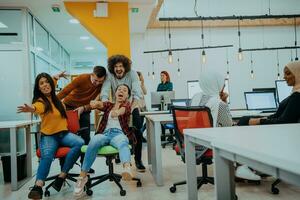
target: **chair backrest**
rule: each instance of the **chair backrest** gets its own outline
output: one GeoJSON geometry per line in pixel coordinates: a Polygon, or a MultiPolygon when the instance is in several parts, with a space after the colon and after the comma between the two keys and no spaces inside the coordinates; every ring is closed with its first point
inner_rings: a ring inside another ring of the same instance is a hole
{"type": "Polygon", "coordinates": [[[68,110],[67,112],[66,110],[67,118],[67,127],[69,131],[73,133],[77,133],[79,131],[80,127],[78,115],[78,112],[74,110],[68,110]]]}
{"type": "Polygon", "coordinates": [[[174,106],[170,109],[172,109],[173,120],[175,125],[175,136],[182,156],[184,157],[184,156],[182,152],[184,152],[183,147],[184,149],[184,136],[183,129],[194,128],[208,128],[213,127],[213,121],[209,107],[203,106],[182,107],[180,106],[174,106]]]}

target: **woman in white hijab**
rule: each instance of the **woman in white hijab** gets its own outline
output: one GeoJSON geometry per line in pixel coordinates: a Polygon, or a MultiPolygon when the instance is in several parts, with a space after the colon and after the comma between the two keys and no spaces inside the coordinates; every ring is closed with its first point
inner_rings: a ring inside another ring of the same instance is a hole
{"type": "MultiPolygon", "coordinates": [[[[213,127],[225,127],[233,125],[232,118],[229,107],[227,103],[227,99],[228,95],[223,91],[225,84],[225,77],[218,73],[211,70],[207,70],[202,72],[199,78],[199,84],[202,92],[198,93],[193,97],[191,102],[191,106],[206,106],[210,108],[213,119],[213,127]]],[[[237,167],[236,172],[236,177],[249,180],[260,181],[261,177],[252,172],[246,165],[242,165],[237,167]]]]}
{"type": "Polygon", "coordinates": [[[221,74],[211,70],[207,70],[202,72],[199,78],[199,84],[202,92],[198,93],[193,97],[191,102],[191,106],[206,106],[210,108],[213,119],[213,127],[222,126],[232,126],[232,119],[227,101],[228,93],[223,92],[225,80],[225,77],[221,75],[221,74]]]}
{"type": "Polygon", "coordinates": [[[284,78],[286,81],[288,86],[292,86],[293,87],[292,92],[292,94],[282,101],[279,105],[278,109],[275,114],[272,115],[266,118],[250,118],[248,125],[273,124],[295,123],[300,122],[300,116],[300,61],[294,61],[296,62],[291,62],[286,65],[284,69],[284,78]]]}

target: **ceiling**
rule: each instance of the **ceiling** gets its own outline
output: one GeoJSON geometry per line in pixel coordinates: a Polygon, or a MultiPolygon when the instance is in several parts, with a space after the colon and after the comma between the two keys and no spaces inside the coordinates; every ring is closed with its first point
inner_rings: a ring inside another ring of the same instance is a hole
{"type": "MultiPolygon", "coordinates": [[[[0,0],[0,6],[8,6],[25,7],[29,8],[32,12],[39,20],[48,30],[66,49],[71,55],[75,53],[94,53],[105,52],[106,48],[83,27],[79,24],[72,24],[68,22],[73,17],[65,10],[63,0],[0,0]],[[51,10],[52,5],[58,5],[60,9],[60,12],[56,13],[51,10]],[[91,39],[85,40],[81,40],[79,36],[87,36],[91,39]],[[85,47],[94,47],[94,50],[86,50],[85,47]]],[[[133,13],[129,12],[130,20],[130,33],[141,33],[145,32],[150,15],[152,11],[155,6],[156,0],[110,0],[109,2],[129,2],[129,8],[139,8],[139,13],[133,13]]],[[[87,2],[98,2],[95,0],[90,1],[84,1],[87,2]]],[[[81,2],[85,0],[71,0],[81,2]]]]}

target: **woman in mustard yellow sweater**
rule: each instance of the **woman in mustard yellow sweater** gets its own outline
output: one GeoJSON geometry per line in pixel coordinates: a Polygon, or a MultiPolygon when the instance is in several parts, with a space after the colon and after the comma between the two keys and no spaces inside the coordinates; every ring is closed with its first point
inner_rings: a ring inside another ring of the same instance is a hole
{"type": "Polygon", "coordinates": [[[38,168],[35,184],[28,195],[28,199],[42,199],[43,193],[42,188],[44,184],[44,181],[48,176],[51,164],[54,158],[56,152],[59,146],[67,146],[71,148],[67,156],[66,157],[59,176],[55,181],[53,186],[58,192],[60,189],[68,172],[72,167],[80,155],[80,149],[84,142],[82,138],[68,131],[67,127],[66,112],[63,104],[57,97],[55,93],[55,86],[53,80],[49,74],[45,73],[41,73],[36,77],[35,82],[32,104],[32,106],[26,104],[18,107],[18,112],[31,112],[39,115],[41,119],[41,135],[39,147],[41,152],[41,157],[38,168]]]}

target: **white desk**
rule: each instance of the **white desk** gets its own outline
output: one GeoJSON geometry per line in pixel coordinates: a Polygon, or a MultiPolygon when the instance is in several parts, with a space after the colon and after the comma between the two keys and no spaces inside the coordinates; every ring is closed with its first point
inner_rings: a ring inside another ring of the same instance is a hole
{"type": "Polygon", "coordinates": [[[244,116],[259,116],[264,117],[272,115],[274,113],[262,113],[261,111],[251,110],[231,110],[230,112],[232,116],[232,118],[240,118],[244,116]]]}
{"type": "Polygon", "coordinates": [[[149,168],[154,178],[155,182],[158,186],[163,186],[163,176],[162,161],[162,157],[161,136],[161,124],[166,123],[172,122],[173,120],[172,115],[170,114],[159,114],[155,115],[147,115],[145,116],[146,120],[147,134],[147,140],[148,162],[149,168]]]}
{"type": "Polygon", "coordinates": [[[17,166],[17,140],[16,142],[17,134],[17,129],[19,128],[23,128],[25,129],[26,139],[26,161],[27,177],[32,177],[32,164],[31,141],[30,126],[40,123],[40,121],[38,120],[21,120],[19,121],[0,121],[0,129],[10,129],[10,146],[11,168],[11,187],[12,191],[15,191],[19,189],[22,185],[26,183],[26,181],[18,182],[17,179],[17,168],[20,167],[26,167],[24,166],[17,166]]]}
{"type": "Polygon", "coordinates": [[[286,124],[282,125],[247,126],[239,127],[213,128],[205,129],[191,130],[185,129],[185,135],[186,151],[190,152],[186,157],[187,169],[188,199],[191,200],[197,199],[197,192],[195,176],[196,172],[195,165],[195,151],[194,146],[197,144],[205,145],[209,147],[213,147],[214,155],[214,168],[216,195],[218,199],[226,200],[229,199],[234,199],[235,194],[234,171],[233,162],[245,164],[255,169],[281,179],[292,184],[300,185],[300,156],[299,158],[300,147],[299,143],[300,139],[300,124],[286,124]]]}

